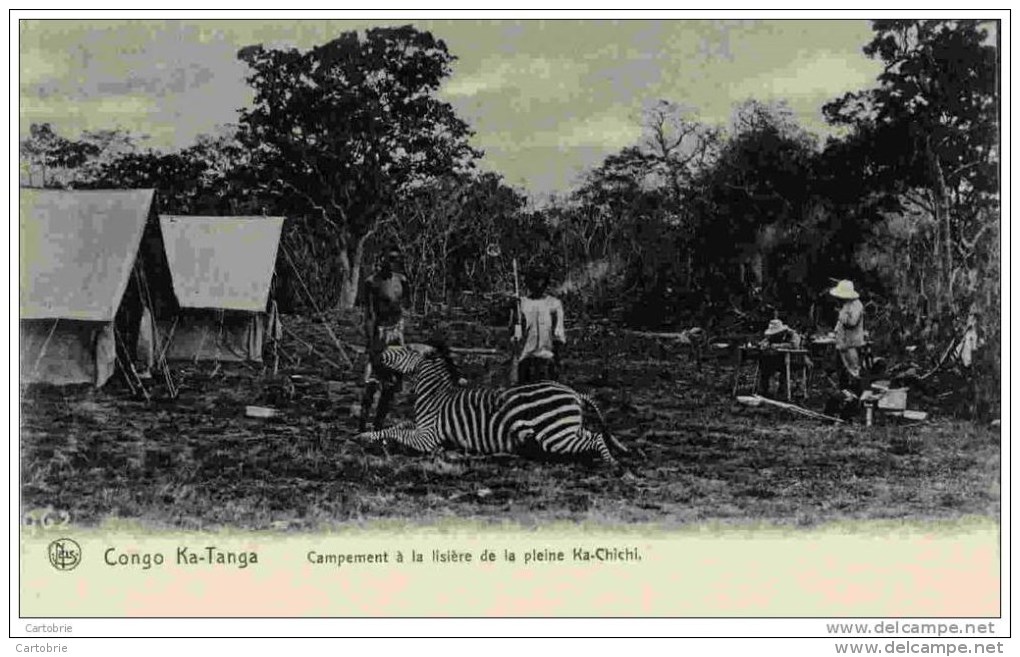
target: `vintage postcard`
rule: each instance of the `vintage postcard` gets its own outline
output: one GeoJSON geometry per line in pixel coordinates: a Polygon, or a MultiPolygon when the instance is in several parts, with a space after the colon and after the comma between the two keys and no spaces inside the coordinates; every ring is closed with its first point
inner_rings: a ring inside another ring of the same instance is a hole
{"type": "Polygon", "coordinates": [[[21,646],[64,645],[81,636],[150,635],[144,619],[180,619],[176,635],[291,636],[310,631],[285,619],[589,619],[545,634],[675,633],[702,636],[811,636],[909,653],[930,640],[985,647],[1009,635],[1003,595],[1005,546],[1002,369],[1002,105],[1008,26],[1001,11],[972,16],[753,18],[730,14],[432,16],[379,12],[372,15],[259,14],[218,17],[16,14],[20,173],[16,199],[18,438],[12,441],[19,543],[11,632],[21,646]],[[674,625],[612,625],[617,619],[673,619],[674,625]],[[185,622],[221,618],[218,630],[185,622]]]}

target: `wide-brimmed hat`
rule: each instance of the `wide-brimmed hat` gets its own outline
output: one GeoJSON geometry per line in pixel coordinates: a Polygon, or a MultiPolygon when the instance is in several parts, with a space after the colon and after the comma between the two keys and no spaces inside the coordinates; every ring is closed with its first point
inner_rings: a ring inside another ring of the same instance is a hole
{"type": "Polygon", "coordinates": [[[855,291],[853,282],[849,280],[840,280],[837,285],[829,290],[830,295],[839,299],[852,300],[859,298],[859,294],[855,291]]]}
{"type": "Polygon", "coordinates": [[[764,333],[766,337],[778,334],[789,329],[780,319],[771,319],[764,333]]]}

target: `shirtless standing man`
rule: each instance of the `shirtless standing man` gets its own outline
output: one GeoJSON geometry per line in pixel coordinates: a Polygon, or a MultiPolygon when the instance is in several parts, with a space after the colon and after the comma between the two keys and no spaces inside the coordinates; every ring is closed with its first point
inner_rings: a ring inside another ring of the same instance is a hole
{"type": "Polygon", "coordinates": [[[366,346],[369,358],[364,375],[365,387],[359,424],[359,431],[366,431],[366,423],[376,392],[381,390],[374,421],[374,430],[381,430],[394,395],[401,388],[401,375],[384,370],[379,363],[379,357],[389,345],[404,345],[403,303],[409,296],[406,278],[402,272],[402,259],[399,251],[391,247],[381,260],[377,272],[365,280],[364,289],[366,346]]]}

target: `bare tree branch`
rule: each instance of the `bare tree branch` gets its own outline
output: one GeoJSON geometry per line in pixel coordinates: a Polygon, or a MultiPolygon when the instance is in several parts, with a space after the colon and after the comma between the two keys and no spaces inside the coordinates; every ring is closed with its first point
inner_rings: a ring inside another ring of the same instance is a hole
{"type": "MultiPolygon", "coordinates": [[[[290,190],[304,199],[310,206],[319,211],[324,221],[335,230],[339,232],[340,228],[331,218],[326,208],[315,201],[312,197],[288,181],[278,178],[275,182],[290,190]]],[[[268,188],[268,185],[262,185],[263,188],[268,188]]]]}

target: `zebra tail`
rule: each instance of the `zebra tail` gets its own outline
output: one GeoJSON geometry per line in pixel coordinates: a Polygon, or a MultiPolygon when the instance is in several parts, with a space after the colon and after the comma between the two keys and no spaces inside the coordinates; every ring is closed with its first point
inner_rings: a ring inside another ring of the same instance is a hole
{"type": "Polygon", "coordinates": [[[625,446],[610,432],[609,427],[599,407],[595,401],[590,395],[584,394],[579,394],[581,400],[592,408],[599,422],[602,434],[607,443],[624,453],[629,453],[629,449],[625,446]]]}

